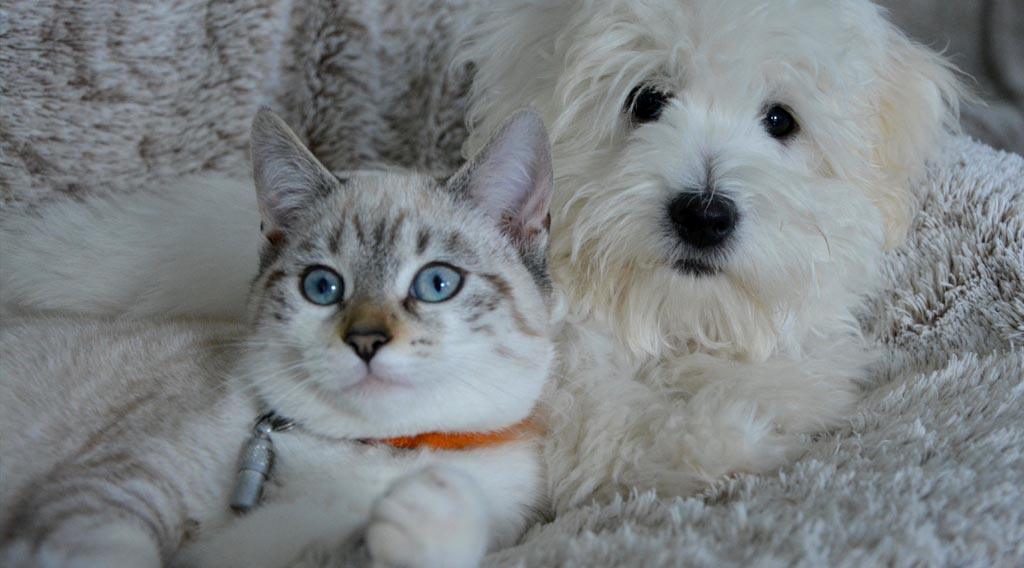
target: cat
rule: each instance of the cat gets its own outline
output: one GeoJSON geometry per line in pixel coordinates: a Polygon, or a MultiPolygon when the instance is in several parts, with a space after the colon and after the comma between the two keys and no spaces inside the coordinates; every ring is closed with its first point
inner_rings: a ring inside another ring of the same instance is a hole
{"type": "Polygon", "coordinates": [[[262,109],[253,122],[252,149],[261,238],[258,275],[250,286],[245,324],[183,318],[120,319],[24,313],[4,320],[0,340],[3,380],[0,384],[0,562],[7,567],[285,566],[313,554],[369,559],[378,566],[476,566],[488,548],[511,544],[543,504],[538,447],[541,426],[532,417],[552,366],[558,300],[546,267],[547,217],[552,180],[547,134],[539,117],[526,111],[513,116],[485,149],[446,181],[413,173],[361,172],[338,177],[326,170],[277,116],[262,109]]]}

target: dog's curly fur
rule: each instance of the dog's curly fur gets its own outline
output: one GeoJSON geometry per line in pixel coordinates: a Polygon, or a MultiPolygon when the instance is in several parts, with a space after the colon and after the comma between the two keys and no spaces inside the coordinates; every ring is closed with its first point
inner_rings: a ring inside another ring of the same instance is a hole
{"type": "Polygon", "coordinates": [[[866,0],[764,2],[753,0],[509,0],[485,8],[460,57],[477,65],[468,120],[472,128],[466,151],[474,151],[504,116],[523,106],[541,111],[553,137],[555,179],[552,264],[558,281],[568,292],[572,314],[562,338],[563,370],[559,386],[551,397],[554,441],[549,447],[552,489],[559,508],[632,487],[654,488],[665,494],[689,494],[725,474],[773,469],[799,454],[808,435],[835,424],[851,409],[872,360],[856,319],[864,295],[876,287],[878,262],[884,250],[901,242],[916,208],[913,184],[942,135],[956,127],[957,105],[964,92],[951,65],[934,52],[911,41],[887,21],[883,10],[866,0]],[[733,201],[739,220],[727,243],[709,253],[685,244],[673,227],[668,210],[673,198],[696,187],[733,201]],[[635,92],[646,87],[668,96],[657,120],[642,123],[630,118],[635,92]],[[800,125],[793,136],[776,140],[764,129],[764,113],[776,104],[789,111],[800,125]],[[697,260],[703,270],[686,270],[686,262],[697,260]]]}

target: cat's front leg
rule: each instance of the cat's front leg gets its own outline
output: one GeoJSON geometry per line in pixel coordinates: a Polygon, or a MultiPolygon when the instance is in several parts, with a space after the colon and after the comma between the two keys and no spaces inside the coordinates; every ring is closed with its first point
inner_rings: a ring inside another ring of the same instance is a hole
{"type": "Polygon", "coordinates": [[[87,519],[83,517],[76,523],[69,523],[58,532],[47,536],[42,540],[24,537],[5,544],[0,549],[0,564],[6,568],[159,568],[161,564],[160,552],[150,533],[142,526],[128,522],[120,522],[92,517],[87,519]]]}
{"type": "Polygon", "coordinates": [[[398,480],[374,506],[367,530],[366,541],[374,566],[380,567],[457,568],[478,566],[487,549],[489,528],[486,503],[482,490],[474,479],[457,469],[446,466],[431,466],[398,480]]]}

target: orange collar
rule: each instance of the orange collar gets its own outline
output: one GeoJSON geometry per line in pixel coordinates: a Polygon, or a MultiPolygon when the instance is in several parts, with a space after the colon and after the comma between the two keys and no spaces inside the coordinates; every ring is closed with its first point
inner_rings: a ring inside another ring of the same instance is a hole
{"type": "MultiPolygon", "coordinates": [[[[249,439],[243,444],[239,459],[238,472],[229,503],[236,512],[245,513],[259,504],[266,479],[270,476],[273,463],[273,444],[272,433],[287,431],[297,426],[296,422],[270,411],[260,416],[254,425],[249,439]]],[[[512,442],[529,440],[539,434],[538,422],[531,416],[519,423],[503,429],[481,433],[427,433],[409,437],[390,438],[378,440],[362,440],[371,443],[378,443],[398,448],[411,449],[427,448],[437,450],[466,450],[486,448],[512,442]]]]}
{"type": "Polygon", "coordinates": [[[521,422],[503,429],[487,432],[447,433],[443,432],[431,432],[413,436],[371,440],[374,442],[405,449],[416,449],[425,448],[437,450],[470,450],[496,446],[512,442],[524,441],[534,437],[539,433],[539,428],[535,420],[531,417],[521,422]]]}

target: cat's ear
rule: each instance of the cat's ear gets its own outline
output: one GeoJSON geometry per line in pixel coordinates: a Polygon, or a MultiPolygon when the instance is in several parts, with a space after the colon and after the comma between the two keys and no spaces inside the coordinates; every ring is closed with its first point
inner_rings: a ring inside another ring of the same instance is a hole
{"type": "Polygon", "coordinates": [[[264,235],[273,243],[284,238],[303,209],[315,198],[329,194],[337,183],[330,171],[317,160],[281,118],[267,108],[261,108],[255,116],[252,127],[252,156],[255,184],[264,235]]]}
{"type": "Polygon", "coordinates": [[[529,242],[540,236],[546,236],[549,224],[549,209],[553,180],[550,142],[542,120],[539,115],[531,111],[520,111],[509,118],[485,147],[450,179],[449,185],[462,192],[497,221],[505,232],[518,242],[529,242]]]}

